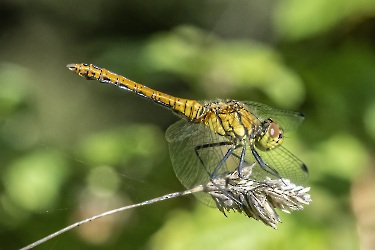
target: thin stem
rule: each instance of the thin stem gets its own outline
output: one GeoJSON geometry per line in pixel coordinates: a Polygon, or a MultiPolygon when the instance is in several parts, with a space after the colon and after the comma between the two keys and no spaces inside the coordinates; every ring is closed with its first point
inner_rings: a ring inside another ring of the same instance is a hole
{"type": "Polygon", "coordinates": [[[169,194],[159,197],[146,201],[140,203],[127,206],[112,210],[92,217],[81,221],[64,228],[54,233],[35,242],[25,247],[20,249],[21,250],[26,250],[30,249],[55,237],[67,231],[86,223],[103,217],[109,215],[129,209],[142,206],[145,205],[154,203],[160,201],[185,195],[201,191],[203,190],[203,186],[198,186],[198,187],[188,190],[181,192],[177,192],[169,194]]]}

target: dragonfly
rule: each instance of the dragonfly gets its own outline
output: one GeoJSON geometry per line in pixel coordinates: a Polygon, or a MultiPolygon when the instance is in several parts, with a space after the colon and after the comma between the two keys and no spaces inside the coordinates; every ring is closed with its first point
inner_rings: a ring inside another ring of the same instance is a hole
{"type": "MultiPolygon", "coordinates": [[[[252,101],[223,100],[207,101],[198,101],[175,97],[149,88],[103,68],[98,67],[92,64],[85,64],[67,64],[69,69],[89,80],[97,80],[103,83],[114,85],[148,99],[171,110],[182,118],[167,129],[166,138],[168,142],[170,155],[175,174],[182,184],[188,189],[211,182],[215,185],[215,179],[220,178],[237,170],[239,177],[261,182],[268,177],[272,179],[287,179],[296,184],[303,184],[308,179],[308,169],[305,164],[281,145],[284,139],[284,133],[297,129],[304,119],[304,114],[297,112],[275,109],[263,104],[252,101]],[[242,170],[251,166],[251,175],[243,176],[242,170]]],[[[215,206],[213,199],[205,192],[193,193],[200,201],[209,206],[215,206]]]]}

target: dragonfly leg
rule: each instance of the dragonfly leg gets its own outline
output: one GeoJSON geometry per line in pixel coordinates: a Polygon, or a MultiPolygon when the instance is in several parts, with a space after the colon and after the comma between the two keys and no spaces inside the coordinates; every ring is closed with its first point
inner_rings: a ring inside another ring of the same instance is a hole
{"type": "MultiPolygon", "coordinates": [[[[210,176],[210,179],[211,183],[227,196],[229,198],[236,202],[237,204],[242,205],[242,203],[235,198],[225,190],[219,185],[215,183],[214,179],[217,175],[218,172],[222,166],[236,148],[236,147],[231,147],[227,152],[223,159],[221,160],[212,173],[207,172],[210,176]]],[[[195,147],[195,152],[197,156],[201,162],[203,166],[205,165],[200,156],[199,155],[198,150],[205,148],[221,146],[227,145],[231,145],[233,146],[233,142],[217,142],[219,143],[214,143],[206,144],[198,146],[195,147]]]]}
{"type": "Polygon", "coordinates": [[[204,167],[204,163],[199,154],[198,151],[199,150],[206,148],[220,146],[229,145],[233,145],[233,142],[226,141],[226,142],[211,143],[198,146],[195,147],[195,152],[197,156],[204,167]]]}
{"type": "Polygon", "coordinates": [[[245,163],[249,165],[251,165],[245,160],[246,146],[244,143],[243,148],[243,149],[241,153],[241,156],[237,155],[236,153],[232,153],[232,155],[239,159],[240,161],[238,168],[238,176],[243,179],[250,181],[257,182],[257,183],[261,183],[260,181],[250,178],[246,177],[242,175],[243,168],[243,164],[245,163]]]}
{"type": "Polygon", "coordinates": [[[271,167],[265,162],[263,161],[257,152],[253,147],[252,149],[252,153],[256,160],[259,165],[260,165],[263,170],[275,176],[276,176],[281,179],[281,177],[277,171],[277,170],[271,167]]]}
{"type": "MultiPolygon", "coordinates": [[[[244,142],[242,152],[241,151],[241,156],[239,158],[240,160],[238,168],[238,176],[243,179],[248,180],[253,180],[242,175],[243,168],[243,164],[245,161],[246,144],[244,142]]],[[[237,155],[233,153],[233,155],[237,156],[238,157],[237,155]]]]}
{"type": "MultiPolygon", "coordinates": [[[[232,152],[232,155],[240,160],[239,166],[238,169],[238,174],[240,178],[251,181],[260,182],[254,179],[248,178],[242,175],[243,165],[243,163],[250,164],[245,160],[246,146],[247,145],[243,145],[243,149],[241,155],[242,156],[237,155],[236,153],[232,152]]],[[[198,152],[198,150],[205,148],[220,146],[229,145],[233,145],[233,143],[231,142],[220,142],[218,143],[214,143],[206,144],[198,146],[195,147],[195,152],[197,156],[201,162],[204,167],[204,163],[201,158],[198,152]]],[[[218,168],[216,172],[219,170],[218,168]]],[[[235,149],[237,148],[236,146],[235,149]]]]}
{"type": "Polygon", "coordinates": [[[232,153],[236,148],[237,147],[233,147],[229,148],[226,154],[222,160],[221,158],[221,160],[214,170],[211,174],[211,176],[210,174],[211,182],[214,177],[216,177],[218,172],[222,166],[232,153]]]}
{"type": "Polygon", "coordinates": [[[221,188],[218,184],[215,183],[214,179],[217,175],[218,172],[222,166],[232,153],[236,148],[237,147],[231,147],[233,148],[229,148],[226,154],[222,160],[219,163],[216,167],[214,171],[210,174],[210,179],[211,183],[224,193],[226,196],[236,202],[237,204],[242,205],[242,203],[235,198],[225,190],[221,188]]]}
{"type": "MultiPolygon", "coordinates": [[[[255,180],[257,179],[248,178],[242,175],[242,171],[243,165],[239,165],[238,172],[238,176],[243,179],[250,181],[256,182],[262,184],[266,186],[270,186],[266,183],[261,181],[255,180]]],[[[240,158],[240,156],[234,153],[232,153],[232,155],[241,160],[241,157],[242,157],[244,157],[244,153],[243,152],[246,150],[243,150],[241,155],[241,156],[240,158]]],[[[245,163],[249,165],[251,165],[245,160],[243,160],[243,163],[245,163]]]]}

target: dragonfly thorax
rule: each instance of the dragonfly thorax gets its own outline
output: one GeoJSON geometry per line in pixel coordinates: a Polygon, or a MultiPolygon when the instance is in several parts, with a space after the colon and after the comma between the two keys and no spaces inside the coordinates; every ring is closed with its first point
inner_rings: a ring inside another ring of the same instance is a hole
{"type": "Polygon", "coordinates": [[[216,133],[220,135],[224,136],[228,138],[234,142],[238,142],[246,140],[251,140],[255,138],[257,131],[261,130],[261,123],[253,114],[248,111],[242,103],[234,100],[227,100],[226,102],[222,101],[215,102],[211,102],[205,105],[204,108],[205,111],[203,116],[199,120],[199,122],[203,123],[216,133]]]}
{"type": "Polygon", "coordinates": [[[280,145],[283,141],[283,131],[273,119],[269,118],[269,119],[265,120],[262,125],[261,131],[258,135],[255,140],[255,144],[257,148],[263,151],[267,151],[275,148],[280,145]]]}

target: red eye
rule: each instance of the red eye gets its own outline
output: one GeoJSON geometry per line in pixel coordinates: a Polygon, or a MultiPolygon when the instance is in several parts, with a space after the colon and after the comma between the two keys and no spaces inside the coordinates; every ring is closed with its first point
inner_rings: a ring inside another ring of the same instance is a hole
{"type": "Polygon", "coordinates": [[[278,126],[277,123],[273,122],[272,122],[269,127],[268,130],[268,132],[271,138],[275,138],[279,137],[279,133],[280,131],[278,126]]]}

